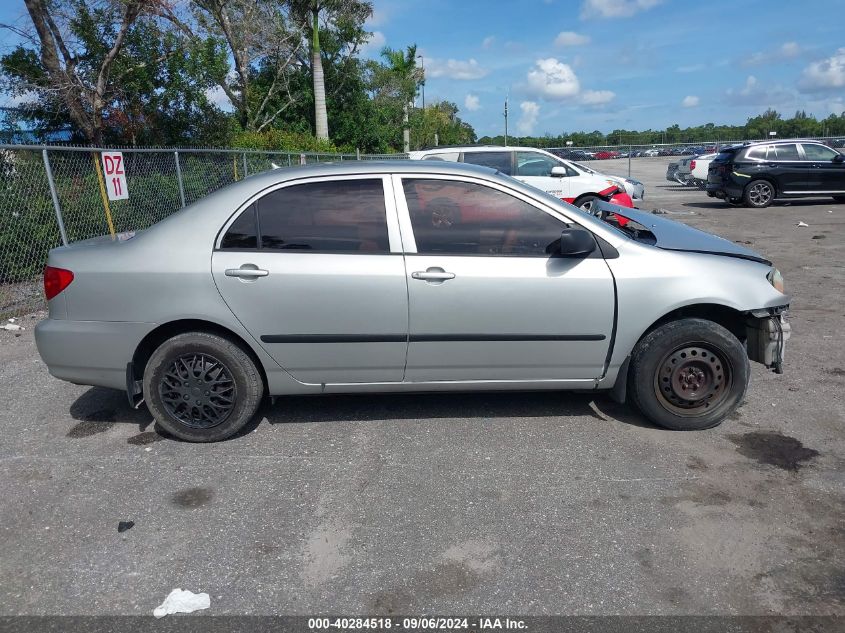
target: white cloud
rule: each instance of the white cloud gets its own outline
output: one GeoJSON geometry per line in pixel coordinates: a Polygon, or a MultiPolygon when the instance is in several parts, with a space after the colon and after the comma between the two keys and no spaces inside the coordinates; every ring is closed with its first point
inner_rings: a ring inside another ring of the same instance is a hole
{"type": "Polygon", "coordinates": [[[488,74],[488,70],[480,66],[475,59],[470,59],[466,61],[461,60],[449,59],[445,62],[435,59],[431,59],[426,66],[426,75],[433,78],[442,77],[459,80],[470,80],[482,78],[488,74]]]}
{"type": "Polygon", "coordinates": [[[581,102],[585,105],[603,105],[608,103],[614,99],[616,95],[614,92],[607,90],[586,90],[581,96],[581,102]]]}
{"type": "Polygon", "coordinates": [[[845,89],[845,48],[840,48],[831,57],[813,62],[804,69],[799,85],[801,89],[807,92],[820,92],[845,89]]]}
{"type": "Polygon", "coordinates": [[[24,106],[37,101],[38,97],[38,92],[27,90],[20,94],[12,95],[4,94],[5,100],[2,101],[4,106],[12,108],[24,106]]]}
{"type": "Polygon", "coordinates": [[[589,36],[584,35],[571,31],[564,31],[559,33],[555,39],[554,44],[559,47],[574,46],[578,46],[588,44],[591,40],[589,36]]]}
{"type": "Polygon", "coordinates": [[[740,90],[728,89],[726,92],[727,102],[733,105],[750,105],[772,107],[790,102],[794,100],[794,94],[779,85],[775,85],[770,87],[761,85],[755,76],[749,75],[746,80],[744,85],[740,90]]]}
{"type": "Polygon", "coordinates": [[[802,54],[805,50],[796,42],[790,41],[783,44],[779,47],[773,50],[756,52],[746,59],[742,60],[742,65],[746,67],[756,66],[784,61],[795,58],[802,54]]]}
{"type": "Polygon", "coordinates": [[[580,83],[575,73],[570,66],[561,62],[554,58],[536,60],[536,67],[527,74],[528,89],[531,94],[550,100],[562,100],[576,96],[580,91],[580,83]]]}
{"type": "Polygon", "coordinates": [[[465,108],[469,111],[476,111],[481,108],[480,101],[478,96],[470,93],[466,95],[464,102],[465,108]]]}
{"type": "Polygon", "coordinates": [[[386,44],[386,36],[380,31],[373,31],[371,34],[367,42],[360,46],[359,51],[361,55],[370,56],[377,56],[386,44]]]}
{"type": "Polygon", "coordinates": [[[682,100],[681,105],[686,108],[690,108],[699,106],[700,101],[700,97],[692,95],[688,95],[682,100]]]}
{"type": "Polygon", "coordinates": [[[213,104],[224,111],[231,111],[233,108],[232,104],[228,97],[220,86],[214,86],[214,87],[206,89],[205,94],[206,98],[213,104]]]}
{"type": "Polygon", "coordinates": [[[365,23],[367,27],[378,26],[382,26],[387,22],[388,16],[388,12],[383,8],[374,8],[371,16],[367,19],[365,23]]]}
{"type": "Polygon", "coordinates": [[[539,115],[540,107],[536,102],[530,101],[524,101],[520,103],[521,116],[517,124],[517,130],[522,135],[529,135],[533,133],[539,115]]]}
{"type": "Polygon", "coordinates": [[[492,47],[495,42],[496,38],[495,37],[491,35],[484,38],[482,42],[482,48],[486,50],[488,50],[492,47]]]}
{"type": "Polygon", "coordinates": [[[581,12],[581,18],[586,19],[594,17],[605,18],[614,18],[629,17],[639,12],[651,9],[661,3],[664,0],[584,0],[581,12]]]}

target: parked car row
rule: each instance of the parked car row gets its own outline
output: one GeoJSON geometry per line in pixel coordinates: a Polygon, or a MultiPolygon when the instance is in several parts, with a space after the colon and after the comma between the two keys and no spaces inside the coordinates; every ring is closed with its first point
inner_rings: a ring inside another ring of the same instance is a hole
{"type": "Polygon", "coordinates": [[[644,186],[639,180],[601,173],[573,160],[564,159],[544,150],[526,147],[482,146],[449,146],[411,152],[408,157],[413,160],[435,160],[475,164],[495,168],[501,173],[511,176],[585,210],[589,210],[595,201],[611,195],[614,203],[630,207],[645,197],[644,186]]]}

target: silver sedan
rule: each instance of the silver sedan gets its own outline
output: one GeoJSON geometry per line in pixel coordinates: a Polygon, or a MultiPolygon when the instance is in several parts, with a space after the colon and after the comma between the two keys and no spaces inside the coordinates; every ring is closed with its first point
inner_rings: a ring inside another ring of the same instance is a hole
{"type": "Polygon", "coordinates": [[[605,390],[620,402],[628,398],[648,419],[668,429],[702,429],[717,425],[742,402],[749,381],[749,359],[780,371],[789,327],[784,317],[789,301],[780,275],[767,260],[749,249],[664,218],[608,204],[597,218],[489,168],[441,162],[401,161],[322,165],[270,171],[228,186],[140,233],[77,242],[51,251],[44,276],[50,316],[36,327],[37,348],[53,376],[70,382],[125,390],[135,407],[144,402],[164,430],[187,441],[216,441],[230,436],[249,423],[265,395],[456,390],[605,390]]]}

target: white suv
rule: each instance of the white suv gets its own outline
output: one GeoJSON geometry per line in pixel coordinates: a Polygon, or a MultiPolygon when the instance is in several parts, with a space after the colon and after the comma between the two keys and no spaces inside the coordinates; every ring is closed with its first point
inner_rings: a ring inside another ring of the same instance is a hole
{"type": "Polygon", "coordinates": [[[644,186],[638,181],[599,173],[582,165],[558,157],[541,149],[524,147],[480,146],[466,146],[462,147],[448,146],[410,152],[409,158],[413,160],[440,160],[469,163],[491,167],[581,208],[590,209],[592,202],[610,187],[617,186],[635,200],[641,200],[644,196],[644,186]]]}

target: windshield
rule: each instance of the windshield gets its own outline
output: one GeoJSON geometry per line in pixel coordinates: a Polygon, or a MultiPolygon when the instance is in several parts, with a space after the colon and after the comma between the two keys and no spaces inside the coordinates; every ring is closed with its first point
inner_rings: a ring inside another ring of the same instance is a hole
{"type": "Polygon", "coordinates": [[[570,162],[571,164],[580,170],[591,174],[597,174],[597,172],[596,172],[590,168],[582,164],[571,161],[570,162]]]}

